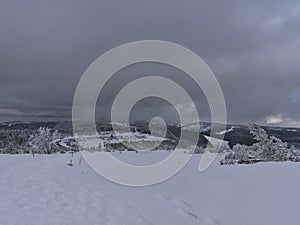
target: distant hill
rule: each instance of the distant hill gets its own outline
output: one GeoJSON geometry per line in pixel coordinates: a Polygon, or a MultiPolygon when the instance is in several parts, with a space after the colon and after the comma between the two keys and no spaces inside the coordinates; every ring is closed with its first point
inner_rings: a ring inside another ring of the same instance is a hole
{"type": "MultiPolygon", "coordinates": [[[[0,123],[0,131],[25,130],[29,134],[35,131],[40,127],[48,127],[52,129],[56,129],[65,135],[72,136],[73,132],[72,129],[72,125],[71,121],[56,121],[50,122],[48,121],[44,122],[28,121],[24,122],[20,121],[10,122],[0,123]]],[[[198,124],[190,124],[182,126],[175,124],[168,124],[167,126],[168,130],[166,136],[166,137],[174,142],[178,141],[180,137],[181,131],[183,129],[189,132],[199,132],[199,137],[198,146],[206,146],[207,140],[204,135],[210,136],[212,124],[207,122],[201,122],[198,124]]],[[[237,144],[243,144],[250,145],[254,143],[255,141],[249,131],[248,127],[244,125],[226,125],[226,129],[212,135],[217,138],[224,135],[224,140],[228,141],[228,142],[231,147],[237,144]]],[[[291,145],[293,145],[298,148],[300,147],[300,128],[292,128],[272,127],[268,127],[264,126],[263,128],[265,129],[268,135],[272,135],[291,145]]],[[[138,121],[140,122],[130,123],[131,127],[130,127],[132,131],[137,131],[141,133],[150,133],[148,123],[144,121],[138,121]]],[[[112,131],[112,125],[109,123],[97,123],[97,131],[112,131]]],[[[214,124],[215,127],[218,124],[214,124]]]]}

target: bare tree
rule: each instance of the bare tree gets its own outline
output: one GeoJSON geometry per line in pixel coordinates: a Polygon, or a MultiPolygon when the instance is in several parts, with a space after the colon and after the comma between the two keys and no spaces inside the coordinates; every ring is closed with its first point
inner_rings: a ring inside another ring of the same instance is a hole
{"type": "Polygon", "coordinates": [[[35,153],[46,154],[50,154],[54,152],[55,152],[54,146],[54,142],[58,139],[59,139],[61,135],[60,134],[57,130],[53,132],[48,128],[40,127],[35,134],[31,135],[31,136],[29,139],[29,140],[33,146],[35,153]]]}

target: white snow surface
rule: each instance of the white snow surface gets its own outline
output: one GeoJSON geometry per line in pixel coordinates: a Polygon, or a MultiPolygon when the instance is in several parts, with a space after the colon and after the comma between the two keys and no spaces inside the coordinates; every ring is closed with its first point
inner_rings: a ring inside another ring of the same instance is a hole
{"type": "Polygon", "coordinates": [[[235,127],[231,127],[230,129],[224,130],[220,132],[215,133],[217,134],[224,135],[225,134],[233,131],[235,127]]]}
{"type": "Polygon", "coordinates": [[[205,123],[191,123],[193,124],[189,124],[182,126],[182,129],[185,130],[197,132],[207,132],[211,130],[211,124],[205,123]]]}
{"type": "MultiPolygon", "coordinates": [[[[161,142],[164,140],[168,140],[168,139],[151,135],[147,134],[143,134],[138,132],[131,132],[115,133],[112,137],[112,132],[100,132],[100,134],[89,136],[77,136],[77,138],[81,139],[80,144],[82,148],[97,148],[99,147],[99,143],[100,141],[103,145],[110,144],[114,144],[127,142],[131,143],[143,141],[156,142],[161,142]]],[[[67,148],[71,148],[70,147],[63,143],[61,143],[69,139],[73,139],[73,137],[66,137],[60,140],[60,144],[60,145],[67,148]]]]}
{"type": "MultiPolygon", "coordinates": [[[[300,163],[285,162],[281,163],[261,163],[253,165],[220,166],[219,161],[223,156],[219,157],[207,171],[201,173],[197,171],[198,166],[201,155],[195,155],[183,170],[172,178],[160,184],[147,187],[135,188],[123,186],[110,182],[95,173],[84,161],[79,165],[80,154],[76,153],[73,157],[69,154],[41,155],[0,155],[0,225],[104,225],[192,225],[197,224],[210,225],[214,224],[225,225],[299,225],[300,183],[299,177],[300,163]],[[66,166],[71,158],[75,166],[66,166]]],[[[165,157],[168,153],[161,151],[153,151],[145,153],[135,153],[125,152],[121,154],[115,153],[119,159],[129,162],[151,162],[165,157]]]]}

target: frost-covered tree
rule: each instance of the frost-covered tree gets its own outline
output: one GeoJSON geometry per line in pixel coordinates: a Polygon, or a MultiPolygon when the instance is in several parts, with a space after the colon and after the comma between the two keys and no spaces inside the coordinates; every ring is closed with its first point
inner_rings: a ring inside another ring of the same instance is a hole
{"type": "Polygon", "coordinates": [[[253,145],[253,146],[256,150],[256,155],[260,158],[265,161],[284,161],[288,160],[288,156],[289,150],[287,143],[281,141],[280,139],[273,136],[269,137],[263,128],[255,124],[251,124],[249,127],[250,131],[254,138],[258,142],[253,145]]]}
{"type": "Polygon", "coordinates": [[[27,153],[29,152],[28,143],[29,133],[25,130],[21,130],[17,129],[19,130],[0,130],[0,153],[5,154],[12,154],[27,153]]]}
{"type": "Polygon", "coordinates": [[[290,148],[288,147],[287,143],[283,142],[279,139],[273,136],[269,137],[264,129],[259,126],[255,124],[250,124],[249,129],[254,138],[258,142],[251,146],[241,145],[238,144],[233,147],[233,151],[225,157],[225,159],[221,161],[221,164],[246,163],[251,163],[259,161],[300,161],[299,154],[299,150],[294,147],[290,148]]]}
{"type": "Polygon", "coordinates": [[[294,145],[290,147],[290,154],[292,155],[291,159],[292,157],[292,161],[299,162],[300,162],[300,150],[298,149],[297,149],[294,145]]]}
{"type": "Polygon", "coordinates": [[[57,130],[53,132],[48,128],[40,127],[35,134],[31,135],[31,136],[29,140],[31,142],[33,149],[34,152],[35,150],[35,153],[46,154],[50,154],[54,152],[55,152],[54,145],[55,140],[59,139],[61,135],[57,130]]]}
{"type": "Polygon", "coordinates": [[[220,162],[221,165],[227,164],[225,165],[234,165],[235,163],[234,159],[233,158],[233,154],[235,153],[231,152],[227,154],[224,159],[223,158],[220,162]]]}
{"type": "Polygon", "coordinates": [[[233,147],[233,150],[235,154],[233,155],[234,159],[239,159],[245,161],[249,160],[249,150],[248,146],[238,144],[233,147]]]}

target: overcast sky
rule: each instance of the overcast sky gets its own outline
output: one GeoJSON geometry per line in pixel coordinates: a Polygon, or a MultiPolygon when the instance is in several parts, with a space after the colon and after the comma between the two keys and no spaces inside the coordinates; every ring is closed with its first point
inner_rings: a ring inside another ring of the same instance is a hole
{"type": "MultiPolygon", "coordinates": [[[[162,40],[174,42],[189,48],[203,58],[216,75],[223,90],[227,106],[229,123],[243,123],[250,122],[267,123],[271,125],[300,126],[300,1],[264,0],[229,1],[199,0],[192,1],[184,0],[119,1],[111,0],[106,1],[68,0],[32,0],[26,1],[0,0],[0,121],[43,119],[70,119],[73,96],[77,85],[82,75],[89,65],[99,56],[112,48],[125,43],[139,40],[150,39],[162,40]]],[[[115,76],[107,86],[103,99],[98,106],[97,118],[105,118],[114,96],[126,82],[143,75],[153,75],[162,74],[179,83],[189,92],[196,103],[203,120],[209,120],[209,112],[200,90],[180,72],[166,66],[146,64],[125,69],[115,76]]],[[[174,114],[173,110],[168,110],[169,106],[158,101],[151,100],[140,104],[137,108],[137,115],[151,116],[160,113],[170,118],[177,118],[167,114],[174,114]]]]}

